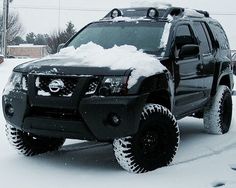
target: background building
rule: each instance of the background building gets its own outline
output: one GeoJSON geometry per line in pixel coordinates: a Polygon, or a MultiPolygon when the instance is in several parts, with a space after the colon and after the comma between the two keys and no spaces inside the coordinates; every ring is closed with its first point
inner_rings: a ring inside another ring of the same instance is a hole
{"type": "Polygon", "coordinates": [[[48,50],[48,46],[46,45],[41,45],[25,44],[22,44],[18,45],[14,45],[8,46],[7,51],[8,57],[25,58],[41,58],[45,56],[49,55],[48,50]]]}

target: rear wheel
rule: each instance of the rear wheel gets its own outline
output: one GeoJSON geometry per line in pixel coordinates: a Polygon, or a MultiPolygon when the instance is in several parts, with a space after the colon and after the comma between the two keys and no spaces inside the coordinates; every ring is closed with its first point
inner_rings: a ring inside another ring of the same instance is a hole
{"type": "Polygon", "coordinates": [[[52,138],[36,136],[29,133],[18,130],[11,125],[7,123],[6,128],[6,134],[8,138],[9,141],[15,149],[19,151],[19,153],[24,155],[27,156],[31,156],[57,150],[64,144],[65,140],[66,139],[58,138],[52,138]]]}
{"type": "Polygon", "coordinates": [[[141,118],[139,131],[136,135],[119,139],[114,140],[113,144],[114,148],[115,155],[118,162],[124,169],[130,172],[138,173],[142,173],[156,169],[167,165],[171,163],[176,153],[178,147],[179,141],[179,131],[176,119],[174,117],[167,108],[160,105],[154,104],[149,104],[144,107],[141,118]]]}
{"type": "Polygon", "coordinates": [[[230,128],[231,121],[232,115],[232,100],[231,93],[228,87],[226,86],[219,86],[218,90],[216,94],[211,100],[209,104],[205,109],[204,114],[204,126],[208,133],[213,134],[224,134],[228,132],[230,128]]]}

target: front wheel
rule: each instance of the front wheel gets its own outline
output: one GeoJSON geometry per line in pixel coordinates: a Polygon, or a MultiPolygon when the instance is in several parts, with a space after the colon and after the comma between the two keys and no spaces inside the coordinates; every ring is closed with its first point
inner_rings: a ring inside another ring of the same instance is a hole
{"type": "Polygon", "coordinates": [[[118,162],[124,169],[130,172],[137,173],[142,173],[154,170],[161,167],[166,166],[171,163],[176,153],[178,147],[179,141],[179,130],[176,119],[174,117],[168,109],[160,105],[156,104],[149,104],[144,107],[141,118],[139,130],[136,135],[118,139],[114,140],[113,144],[114,148],[115,155],[118,162]]]}
{"type": "Polygon", "coordinates": [[[57,150],[64,144],[65,140],[66,139],[60,138],[52,138],[36,136],[29,133],[18,130],[8,123],[6,126],[6,134],[8,139],[11,144],[19,153],[24,155],[27,156],[31,156],[57,150]]]}

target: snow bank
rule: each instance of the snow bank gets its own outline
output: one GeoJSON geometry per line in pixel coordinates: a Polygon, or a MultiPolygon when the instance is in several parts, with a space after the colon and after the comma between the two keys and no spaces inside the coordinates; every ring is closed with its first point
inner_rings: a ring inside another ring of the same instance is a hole
{"type": "Polygon", "coordinates": [[[105,49],[97,44],[91,42],[76,49],[73,47],[68,47],[63,49],[56,55],[51,57],[69,58],[67,57],[71,58],[76,61],[70,63],[66,63],[65,66],[75,66],[98,67],[108,67],[112,70],[122,70],[133,69],[130,77],[128,83],[128,88],[130,88],[136,84],[137,80],[141,77],[146,77],[151,76],[166,69],[155,56],[149,55],[145,53],[133,46],[126,45],[120,46],[115,46],[109,49],[105,49]]]}

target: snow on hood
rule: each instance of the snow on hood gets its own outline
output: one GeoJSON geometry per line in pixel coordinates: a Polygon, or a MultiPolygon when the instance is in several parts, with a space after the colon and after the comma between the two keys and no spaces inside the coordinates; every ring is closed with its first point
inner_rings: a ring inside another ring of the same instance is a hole
{"type": "Polygon", "coordinates": [[[77,61],[74,61],[65,65],[66,66],[74,66],[97,67],[107,67],[113,70],[124,70],[131,69],[133,70],[129,79],[128,84],[128,89],[135,85],[140,77],[146,77],[154,75],[154,74],[162,72],[166,69],[155,56],[147,54],[133,46],[127,45],[119,46],[115,46],[109,49],[105,49],[102,47],[92,42],[82,45],[76,49],[73,47],[68,47],[63,49],[57,54],[49,57],[52,58],[70,58],[77,61]]]}

